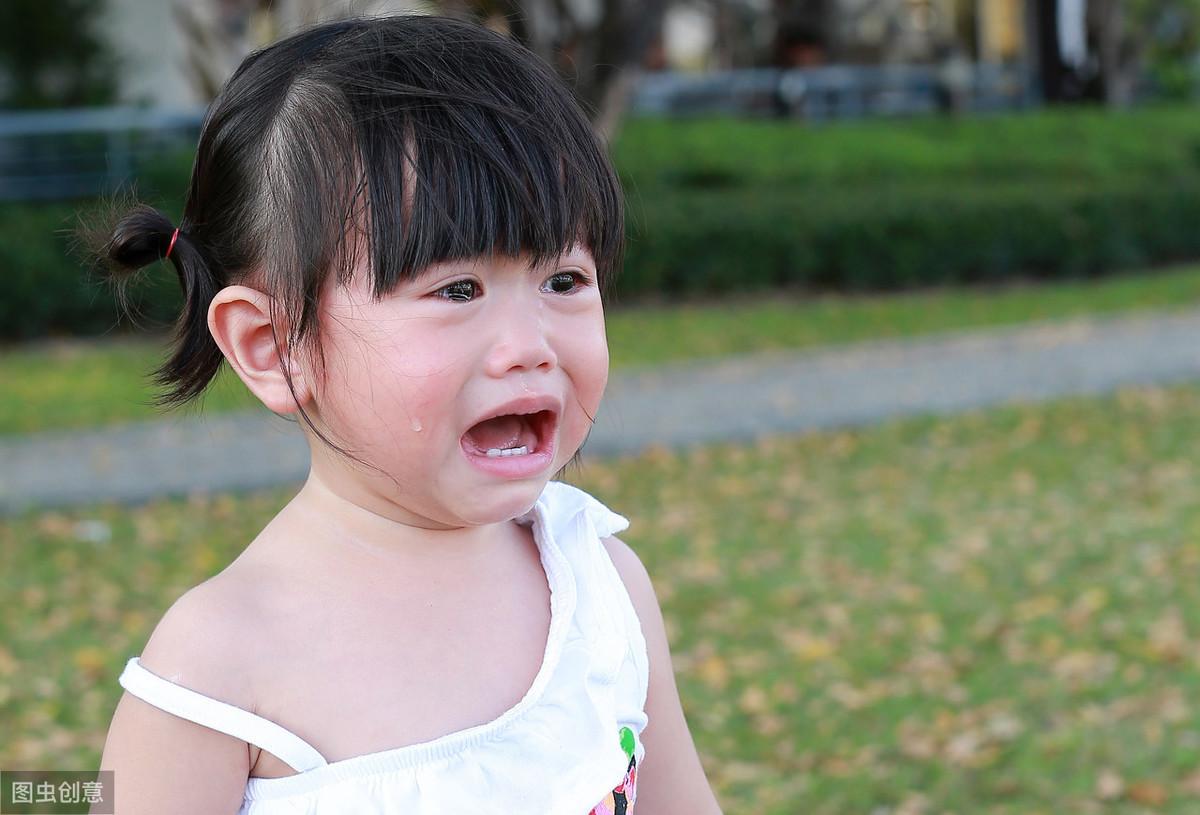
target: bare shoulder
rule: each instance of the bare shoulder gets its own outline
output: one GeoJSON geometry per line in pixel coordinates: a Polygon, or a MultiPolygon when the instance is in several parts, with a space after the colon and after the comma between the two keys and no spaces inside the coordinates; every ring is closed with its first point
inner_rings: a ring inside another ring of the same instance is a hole
{"type": "Polygon", "coordinates": [[[721,813],[706,777],[683,711],[676,684],[663,617],[647,570],[634,550],[613,535],[602,541],[634,605],[645,637],[650,673],[646,704],[647,725],[642,735],[647,757],[639,770],[638,803],[649,812],[687,815],[721,813]]]}
{"type": "Polygon", "coordinates": [[[651,611],[650,604],[657,610],[657,604],[651,579],[639,556],[628,544],[613,535],[601,540],[641,618],[645,612],[651,611]]]}
{"type": "MultiPolygon", "coordinates": [[[[117,812],[127,815],[164,812],[186,813],[237,812],[241,804],[252,763],[249,745],[242,740],[168,712],[126,691],[121,695],[109,727],[100,768],[114,771],[117,812]]],[[[169,681],[235,706],[252,709],[254,702],[246,642],[245,605],[224,581],[210,580],[182,594],[162,616],[138,658],[143,667],[169,681]]]]}
{"type": "Polygon", "coordinates": [[[253,664],[250,640],[254,627],[255,608],[249,596],[238,590],[238,581],[232,577],[216,576],[192,588],[179,597],[162,616],[139,656],[139,662],[147,669],[171,681],[239,706],[249,708],[253,706],[253,664]]]}

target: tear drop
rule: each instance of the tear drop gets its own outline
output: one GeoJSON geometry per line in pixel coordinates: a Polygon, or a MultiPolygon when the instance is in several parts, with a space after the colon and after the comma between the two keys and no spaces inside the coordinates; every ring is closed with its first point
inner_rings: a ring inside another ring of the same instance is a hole
{"type": "Polygon", "coordinates": [[[421,432],[423,428],[418,418],[414,417],[411,420],[410,426],[414,432],[421,432]]]}

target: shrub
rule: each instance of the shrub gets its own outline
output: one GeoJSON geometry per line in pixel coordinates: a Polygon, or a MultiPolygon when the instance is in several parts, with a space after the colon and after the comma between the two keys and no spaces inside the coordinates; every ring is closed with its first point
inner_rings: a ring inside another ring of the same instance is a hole
{"type": "MultiPolygon", "coordinates": [[[[1190,109],[1150,109],[1118,114],[1079,109],[959,120],[925,119],[808,127],[793,123],[722,120],[630,120],[613,149],[629,202],[629,249],[615,292],[622,301],[792,286],[847,290],[895,290],[947,284],[993,283],[1013,278],[1084,277],[1200,256],[1200,119],[1190,109]]],[[[108,290],[82,276],[62,234],[81,205],[0,206],[0,338],[23,338],[51,332],[98,333],[116,326],[119,314],[108,290]]],[[[185,155],[147,165],[139,179],[146,197],[177,218],[191,159],[185,155]]],[[[180,297],[169,267],[146,270],[145,283],[132,288],[136,306],[149,324],[166,325],[176,313],[180,297]]]]}

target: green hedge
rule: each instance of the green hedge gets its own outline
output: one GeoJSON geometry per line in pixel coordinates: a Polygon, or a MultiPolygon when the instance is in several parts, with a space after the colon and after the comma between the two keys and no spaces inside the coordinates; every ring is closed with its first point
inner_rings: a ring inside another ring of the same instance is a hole
{"type": "MultiPolygon", "coordinates": [[[[952,120],[938,118],[805,127],[794,123],[727,120],[630,120],[613,148],[629,201],[629,246],[626,266],[616,288],[618,301],[798,285],[816,289],[879,290],[1036,277],[1082,277],[1200,256],[1200,113],[1192,109],[1150,109],[1120,114],[1080,109],[952,120]]],[[[19,338],[54,332],[99,333],[118,325],[117,309],[108,290],[83,280],[59,230],[69,227],[77,205],[0,206],[0,337],[19,338]]],[[[147,325],[164,325],[173,318],[180,297],[168,266],[149,271],[133,295],[147,325]]],[[[141,178],[142,193],[175,216],[187,177],[187,157],[148,168],[141,178]]]]}
{"type": "Polygon", "coordinates": [[[1037,277],[1082,277],[1200,256],[1200,110],[1176,108],[1113,113],[1088,108],[954,120],[938,118],[810,127],[774,122],[697,121],[632,123],[614,149],[631,204],[630,248],[621,293],[633,299],[645,291],[692,294],[793,285],[822,289],[883,290],[1037,277]]]}
{"type": "Polygon", "coordinates": [[[795,285],[818,289],[862,290],[905,289],[934,285],[1001,281],[1018,277],[1086,277],[1120,269],[1200,256],[1200,178],[1166,180],[1160,187],[1147,182],[1120,184],[1104,190],[1033,185],[1011,188],[886,191],[870,197],[832,194],[823,200],[782,190],[700,192],[661,200],[643,210],[639,232],[631,238],[626,274],[619,291],[634,296],[647,291],[696,294],[795,285]]]}
{"type": "MultiPolygon", "coordinates": [[[[0,339],[26,339],[53,334],[95,335],[128,328],[130,324],[109,286],[85,271],[71,235],[81,214],[91,213],[97,202],[87,201],[32,204],[0,203],[0,339]]],[[[172,324],[183,300],[172,267],[160,264],[145,269],[128,290],[129,306],[135,315],[137,326],[163,328],[172,324]]],[[[190,171],[191,155],[178,155],[149,163],[139,171],[136,191],[141,200],[158,207],[175,219],[181,215],[183,197],[190,171]]]]}

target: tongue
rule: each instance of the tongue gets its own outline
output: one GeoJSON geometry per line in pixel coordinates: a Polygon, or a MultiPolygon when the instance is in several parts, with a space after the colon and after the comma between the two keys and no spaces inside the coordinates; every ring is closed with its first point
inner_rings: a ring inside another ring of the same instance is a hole
{"type": "Polygon", "coordinates": [[[529,424],[527,416],[506,415],[484,421],[476,425],[465,434],[466,440],[482,453],[490,449],[502,449],[518,447],[523,444],[532,450],[536,442],[536,435],[529,424]]]}

